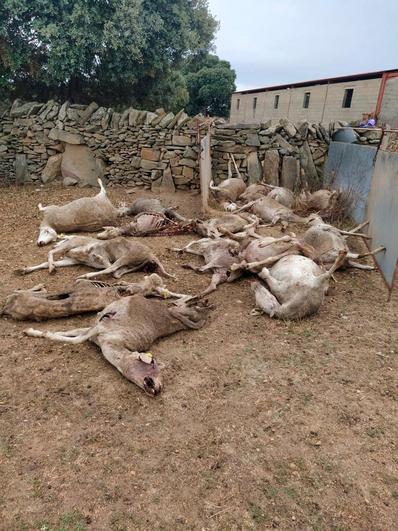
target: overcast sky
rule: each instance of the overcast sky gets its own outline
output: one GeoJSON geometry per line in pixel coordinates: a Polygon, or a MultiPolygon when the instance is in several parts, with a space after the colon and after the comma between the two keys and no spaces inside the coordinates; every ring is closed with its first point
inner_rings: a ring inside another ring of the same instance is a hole
{"type": "Polygon", "coordinates": [[[398,68],[398,0],[209,0],[210,9],[220,22],[220,28],[216,41],[216,53],[223,59],[229,60],[236,71],[238,90],[294,82],[394,68],[398,68]]]}

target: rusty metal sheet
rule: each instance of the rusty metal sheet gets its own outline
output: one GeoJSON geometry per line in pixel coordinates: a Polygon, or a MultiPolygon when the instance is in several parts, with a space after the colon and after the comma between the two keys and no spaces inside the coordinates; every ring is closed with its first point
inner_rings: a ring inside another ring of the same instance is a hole
{"type": "Polygon", "coordinates": [[[395,273],[397,268],[398,252],[398,153],[388,152],[379,150],[377,155],[372,182],[371,189],[369,194],[366,215],[370,222],[368,232],[372,239],[371,244],[373,248],[380,246],[386,246],[386,252],[377,254],[375,258],[387,284],[391,290],[393,286],[395,273]]]}
{"type": "Polygon", "coordinates": [[[353,220],[357,223],[364,222],[366,215],[366,205],[371,186],[372,179],[377,151],[376,147],[340,142],[331,142],[329,148],[328,156],[325,168],[325,184],[329,185],[336,189],[346,190],[352,195],[353,205],[350,215],[353,220]]]}

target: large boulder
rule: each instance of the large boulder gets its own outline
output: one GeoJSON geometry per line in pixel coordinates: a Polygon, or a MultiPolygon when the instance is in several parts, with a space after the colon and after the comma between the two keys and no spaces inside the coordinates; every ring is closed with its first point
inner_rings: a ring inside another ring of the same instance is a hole
{"type": "Polygon", "coordinates": [[[91,102],[84,111],[82,111],[79,122],[83,125],[87,122],[94,113],[99,108],[97,103],[95,102],[91,102]]]}
{"type": "Polygon", "coordinates": [[[295,158],[290,156],[285,156],[283,159],[282,168],[282,172],[280,182],[280,186],[293,190],[295,187],[300,175],[300,165],[299,161],[295,158]]]}
{"type": "Polygon", "coordinates": [[[169,126],[174,119],[175,117],[174,113],[170,112],[169,112],[161,119],[160,124],[159,122],[160,127],[165,128],[169,126]]]}
{"type": "Polygon", "coordinates": [[[54,128],[49,131],[48,139],[56,141],[61,141],[70,144],[77,145],[84,144],[84,140],[79,134],[73,133],[68,132],[57,128],[54,128]]]}
{"type": "Polygon", "coordinates": [[[41,177],[42,182],[45,183],[50,182],[55,179],[61,175],[61,171],[62,153],[57,154],[49,157],[46,164],[41,177]]]}
{"type": "Polygon", "coordinates": [[[62,177],[64,178],[69,177],[78,181],[79,186],[97,186],[98,170],[95,159],[88,146],[82,145],[66,144],[62,158],[61,169],[62,177]]]}
{"type": "Polygon", "coordinates": [[[265,153],[263,164],[263,180],[267,183],[275,186],[279,186],[279,172],[280,158],[278,150],[274,149],[268,149],[265,153]]]}
{"type": "Polygon", "coordinates": [[[289,137],[293,137],[297,134],[297,130],[295,126],[287,119],[286,118],[282,118],[279,123],[287,134],[288,134],[289,137]]]}
{"type": "Polygon", "coordinates": [[[192,145],[192,141],[190,136],[189,136],[174,134],[172,138],[172,144],[176,146],[188,146],[192,145]]]}
{"type": "Polygon", "coordinates": [[[247,161],[248,184],[252,184],[261,181],[262,177],[262,168],[258,156],[257,152],[252,152],[248,154],[247,161]]]}
{"type": "Polygon", "coordinates": [[[12,118],[24,116],[28,115],[31,110],[35,107],[42,106],[36,102],[31,102],[23,103],[21,100],[17,99],[13,102],[10,112],[10,115],[12,118]]]}
{"type": "Polygon", "coordinates": [[[175,186],[171,171],[168,167],[164,172],[161,180],[160,187],[160,192],[173,193],[175,192],[175,186]]]}
{"type": "Polygon", "coordinates": [[[157,162],[160,160],[161,153],[159,149],[155,149],[146,147],[141,148],[141,159],[157,162]]]}
{"type": "Polygon", "coordinates": [[[305,141],[299,151],[300,155],[300,159],[301,165],[304,171],[304,178],[307,184],[312,185],[318,182],[318,176],[313,159],[312,154],[307,141],[305,141]]]}
{"type": "Polygon", "coordinates": [[[24,184],[24,183],[29,181],[30,179],[27,162],[27,158],[25,154],[16,154],[15,161],[15,166],[16,184],[24,184]]]}

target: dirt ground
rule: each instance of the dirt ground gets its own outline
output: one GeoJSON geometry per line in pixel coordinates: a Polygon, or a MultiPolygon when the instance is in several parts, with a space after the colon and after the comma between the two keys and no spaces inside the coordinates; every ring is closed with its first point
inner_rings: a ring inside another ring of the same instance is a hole
{"type": "MultiPolygon", "coordinates": [[[[164,364],[164,394],[153,400],[124,378],[104,360],[94,344],[72,346],[26,337],[21,332],[30,324],[0,320],[1,352],[0,423],[0,528],[7,530],[212,530],[265,529],[320,530],[397,530],[398,515],[397,388],[398,334],[398,294],[387,304],[385,287],[378,272],[349,271],[336,273],[337,281],[317,316],[298,322],[281,322],[264,316],[250,317],[253,301],[248,278],[222,287],[208,298],[218,306],[203,330],[183,332],[160,341],[151,349],[164,364]]],[[[87,190],[33,187],[0,189],[1,242],[1,300],[16,288],[27,288],[42,282],[51,290],[62,290],[88,268],[72,267],[59,270],[53,277],[43,270],[21,278],[13,273],[14,268],[42,262],[50,248],[38,248],[35,244],[39,222],[38,202],[59,204],[93,192],[87,190]]],[[[194,293],[206,286],[210,277],[180,268],[192,258],[169,252],[168,247],[190,241],[190,236],[144,239],[179,278],[166,284],[174,290],[194,293]]],[[[94,315],[37,324],[37,328],[64,329],[90,325],[94,315]]],[[[199,197],[181,193],[167,199],[187,215],[199,210],[199,197]]],[[[134,200],[121,188],[111,188],[108,193],[114,202],[134,200]]],[[[129,274],[123,280],[141,278],[142,274],[129,274]]]]}

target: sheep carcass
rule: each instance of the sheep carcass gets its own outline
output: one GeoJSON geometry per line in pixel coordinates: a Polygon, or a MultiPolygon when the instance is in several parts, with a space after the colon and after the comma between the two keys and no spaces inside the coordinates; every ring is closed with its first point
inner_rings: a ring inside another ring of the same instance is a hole
{"type": "Polygon", "coordinates": [[[185,218],[177,213],[174,208],[168,208],[163,206],[161,202],[158,198],[153,198],[146,197],[142,198],[139,198],[134,201],[131,206],[123,209],[123,213],[130,216],[135,216],[142,213],[156,213],[161,214],[165,216],[169,219],[176,219],[180,221],[185,221],[185,218]]]}
{"type": "Polygon", "coordinates": [[[284,206],[268,195],[255,201],[249,203],[237,211],[238,212],[251,209],[254,214],[266,223],[269,223],[273,225],[280,222],[284,225],[291,223],[307,223],[319,216],[312,214],[307,217],[302,217],[295,214],[291,209],[284,206]]]}
{"type": "Polygon", "coordinates": [[[282,205],[288,208],[292,207],[294,203],[294,195],[292,191],[286,188],[276,186],[268,185],[266,186],[272,189],[268,192],[268,197],[273,199],[282,205]]]}
{"type": "Polygon", "coordinates": [[[240,272],[230,273],[231,266],[239,261],[238,257],[239,247],[239,243],[235,241],[225,238],[211,239],[213,238],[205,238],[191,242],[183,248],[172,249],[178,252],[185,252],[204,257],[205,265],[201,266],[190,264],[183,266],[189,268],[201,273],[203,272],[212,271],[213,275],[209,286],[197,297],[202,297],[216,290],[218,285],[227,281],[231,282],[240,276],[240,272]]]}
{"type": "MultiPolygon", "coordinates": [[[[284,256],[302,254],[311,258],[314,256],[314,249],[309,245],[302,242],[294,234],[276,238],[270,236],[262,237],[258,239],[245,238],[241,243],[238,257],[240,262],[231,265],[231,271],[246,270],[249,264],[252,270],[258,263],[261,267],[267,265],[272,265],[284,256]]],[[[236,238],[232,234],[230,238],[236,238]]]]}
{"type": "Polygon", "coordinates": [[[143,281],[135,283],[127,283],[123,282],[112,284],[82,279],[76,281],[75,285],[71,290],[53,294],[48,293],[42,284],[27,290],[17,290],[7,298],[0,314],[11,317],[17,320],[33,320],[38,321],[63,317],[90,312],[97,312],[103,309],[112,302],[122,297],[134,295],[139,293],[146,297],[155,296],[166,298],[174,297],[181,298],[187,295],[173,293],[166,288],[163,281],[156,273],[144,277],[143,281]]]}
{"type": "Polygon", "coordinates": [[[228,201],[235,202],[239,197],[246,189],[246,185],[242,178],[235,177],[231,177],[221,182],[218,186],[214,186],[213,180],[210,183],[210,189],[214,194],[217,200],[221,202],[226,202],[228,201]]]}
{"type": "Polygon", "coordinates": [[[299,198],[304,207],[308,209],[322,212],[327,211],[333,208],[337,201],[340,194],[340,192],[335,190],[320,189],[313,193],[303,192],[299,198]]]}
{"type": "Polygon", "coordinates": [[[100,191],[96,196],[77,199],[65,205],[60,206],[52,205],[44,207],[40,204],[38,205],[40,212],[43,212],[43,219],[40,225],[40,230],[37,245],[41,246],[57,240],[57,233],[63,233],[83,231],[91,232],[101,229],[104,225],[108,225],[115,222],[121,212],[113,206],[106,194],[106,191],[100,179],[98,179],[100,191]]]}
{"type": "Polygon", "coordinates": [[[264,183],[258,182],[260,183],[254,183],[248,186],[244,192],[238,197],[239,201],[247,202],[255,200],[267,195],[268,195],[269,191],[268,186],[264,183]]]}
{"type": "Polygon", "coordinates": [[[259,219],[253,216],[246,214],[241,215],[229,213],[225,213],[207,220],[196,220],[194,223],[194,231],[201,236],[218,238],[224,233],[228,232],[233,233],[237,233],[241,231],[248,231],[255,238],[255,233],[254,229],[259,223],[259,219]]]}
{"type": "Polygon", "coordinates": [[[133,221],[120,227],[104,227],[103,231],[96,235],[98,239],[110,239],[119,236],[153,236],[160,235],[178,234],[190,232],[194,232],[195,223],[189,220],[183,221],[172,220],[163,213],[145,213],[137,214],[133,221]]]}
{"type": "Polygon", "coordinates": [[[92,278],[106,274],[112,274],[116,279],[125,274],[139,270],[149,264],[155,264],[164,276],[175,278],[166,272],[162,264],[149,247],[135,240],[121,237],[105,241],[101,241],[94,238],[79,236],[70,236],[57,243],[48,254],[48,261],[35,266],[23,268],[19,273],[26,274],[38,270],[47,268],[51,274],[58,267],[64,267],[81,264],[101,270],[82,275],[78,278],[92,278]],[[62,259],[54,261],[54,259],[62,256],[62,259]]]}
{"type": "Polygon", "coordinates": [[[269,290],[257,281],[252,284],[255,294],[256,305],[259,311],[280,319],[299,319],[315,313],[319,310],[329,285],[329,281],[333,273],[344,262],[346,253],[341,251],[331,269],[325,273],[311,258],[292,255],[281,258],[271,269],[263,268],[258,276],[267,282],[269,290]]]}
{"type": "Polygon", "coordinates": [[[101,348],[103,356],[126,378],[137,385],[152,397],[158,395],[162,389],[162,381],[159,367],[154,357],[147,351],[158,338],[164,337],[185,329],[200,329],[205,323],[209,308],[206,304],[181,299],[174,303],[170,304],[164,301],[146,298],[141,295],[134,295],[114,302],[109,305],[97,316],[95,324],[90,328],[83,328],[60,332],[53,332],[37,330],[32,328],[25,330],[26,335],[34,337],[42,337],[65,343],[78,344],[90,340],[101,348]]]}
{"type": "Polygon", "coordinates": [[[356,259],[374,255],[386,249],[383,247],[379,247],[375,250],[363,253],[354,253],[350,251],[347,242],[348,236],[358,236],[363,237],[363,234],[356,234],[356,231],[364,225],[361,225],[350,232],[342,231],[331,225],[324,223],[321,219],[316,219],[311,224],[312,226],[302,235],[300,239],[303,244],[307,244],[314,248],[315,252],[314,256],[314,260],[322,264],[331,264],[335,262],[339,252],[344,251],[346,254],[345,259],[340,265],[340,267],[351,267],[366,270],[373,270],[374,267],[365,265],[355,262],[356,259]]]}

